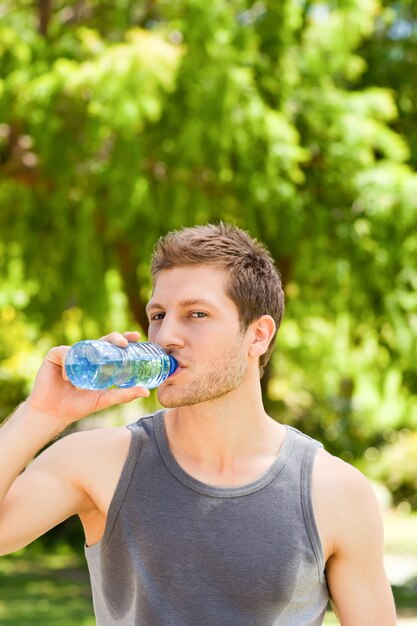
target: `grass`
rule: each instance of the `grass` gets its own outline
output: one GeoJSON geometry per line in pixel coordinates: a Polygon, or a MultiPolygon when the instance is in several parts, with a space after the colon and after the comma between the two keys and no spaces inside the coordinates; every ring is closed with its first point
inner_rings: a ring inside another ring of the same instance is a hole
{"type": "Polygon", "coordinates": [[[89,581],[82,556],[62,553],[49,555],[28,549],[0,559],[0,626],[95,626],[95,621],[93,614],[89,581]]]}
{"type": "MultiPolygon", "coordinates": [[[[51,555],[39,550],[35,544],[31,548],[0,558],[0,626],[95,626],[88,575],[83,555],[73,554],[62,548],[51,555]]],[[[405,515],[389,513],[385,521],[387,554],[391,554],[417,557],[417,514],[405,515]]],[[[413,577],[400,586],[393,588],[399,613],[403,612],[417,616],[417,577],[413,577]]],[[[330,610],[326,615],[324,626],[336,626],[339,622],[330,610]]]]}

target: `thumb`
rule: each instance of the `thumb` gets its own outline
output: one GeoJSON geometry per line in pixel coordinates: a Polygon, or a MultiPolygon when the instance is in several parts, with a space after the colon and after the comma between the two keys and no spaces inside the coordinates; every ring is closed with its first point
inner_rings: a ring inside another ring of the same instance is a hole
{"type": "Polygon", "coordinates": [[[67,381],[69,380],[65,370],[65,360],[68,353],[70,347],[65,345],[61,345],[50,349],[45,358],[45,362],[47,362],[55,366],[58,366],[62,368],[62,375],[63,379],[67,381]]]}

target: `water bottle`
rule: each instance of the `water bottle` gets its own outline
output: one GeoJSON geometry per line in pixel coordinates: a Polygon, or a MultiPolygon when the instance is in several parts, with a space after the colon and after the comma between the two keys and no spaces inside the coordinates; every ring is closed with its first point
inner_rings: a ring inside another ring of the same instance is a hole
{"type": "Polygon", "coordinates": [[[149,389],[155,388],[163,382],[174,372],[178,365],[175,359],[164,351],[159,345],[147,342],[129,343],[125,349],[108,342],[93,340],[85,340],[75,344],[70,348],[65,361],[65,369],[70,382],[78,388],[94,390],[116,387],[126,387],[139,386],[149,389]]]}

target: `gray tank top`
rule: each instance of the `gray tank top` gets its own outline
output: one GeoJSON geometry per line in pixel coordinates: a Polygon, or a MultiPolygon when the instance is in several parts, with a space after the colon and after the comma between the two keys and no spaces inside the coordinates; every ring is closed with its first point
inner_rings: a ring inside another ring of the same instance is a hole
{"type": "Polygon", "coordinates": [[[324,571],[324,559],[311,503],[311,479],[313,462],[320,444],[289,426],[276,461],[263,476],[248,485],[229,488],[209,486],[191,477],[178,465],[169,448],[164,425],[164,412],[160,411],[129,426],[132,436],[129,452],[109,510],[104,536],[100,542],[85,549],[91,580],[97,626],[317,626],[322,624],[329,596],[324,571]]]}

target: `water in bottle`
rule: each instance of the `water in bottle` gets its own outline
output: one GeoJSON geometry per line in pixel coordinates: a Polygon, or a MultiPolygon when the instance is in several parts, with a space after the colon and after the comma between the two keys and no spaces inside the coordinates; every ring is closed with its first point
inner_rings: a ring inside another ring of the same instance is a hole
{"type": "Polygon", "coordinates": [[[178,364],[174,358],[166,353],[159,345],[147,342],[129,343],[127,347],[123,348],[104,341],[87,340],[78,342],[70,348],[65,361],[65,369],[70,382],[78,388],[95,390],[113,387],[123,387],[140,386],[150,389],[156,387],[166,380],[175,370],[178,364]]]}

